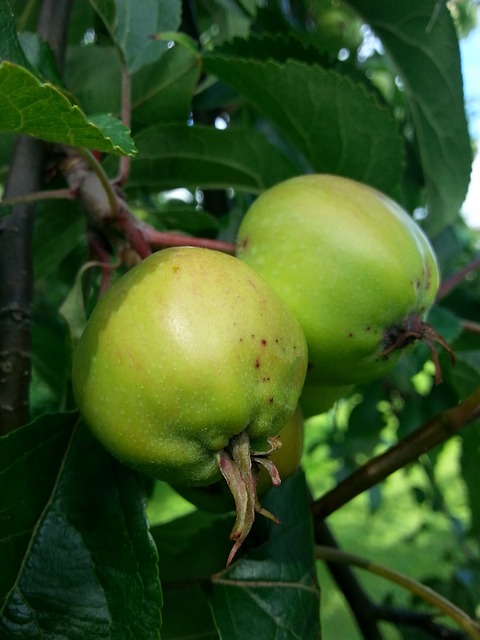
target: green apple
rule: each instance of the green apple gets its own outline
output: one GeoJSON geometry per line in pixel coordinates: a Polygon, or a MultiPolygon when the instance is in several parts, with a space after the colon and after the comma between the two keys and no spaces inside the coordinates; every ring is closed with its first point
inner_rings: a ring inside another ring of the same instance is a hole
{"type": "Polygon", "coordinates": [[[356,14],[344,6],[323,6],[316,0],[314,0],[314,19],[318,38],[326,45],[337,49],[344,48],[351,50],[356,50],[362,43],[363,39],[361,31],[362,23],[356,14]]]}
{"type": "Polygon", "coordinates": [[[380,377],[397,361],[403,348],[419,337],[429,341],[433,335],[423,320],[435,299],[439,283],[439,271],[433,249],[425,234],[407,212],[387,196],[368,186],[346,178],[323,174],[296,176],[262,193],[248,210],[240,226],[237,241],[237,257],[256,270],[288,305],[301,324],[307,340],[309,355],[308,384],[327,386],[344,386],[380,377]]]}
{"type": "MultiPolygon", "coordinates": [[[[281,447],[275,450],[269,457],[269,461],[274,464],[282,481],[294,474],[299,466],[303,451],[304,433],[304,425],[303,414],[299,406],[294,414],[279,433],[281,447]]],[[[220,513],[229,511],[235,508],[233,497],[224,482],[218,482],[207,486],[196,487],[173,485],[176,491],[183,497],[202,510],[220,513]]],[[[257,466],[257,495],[261,496],[272,487],[272,478],[264,466],[260,462],[257,466]]]]}
{"type": "Polygon", "coordinates": [[[255,509],[260,511],[251,470],[276,448],[275,436],[295,411],[304,381],[307,363],[307,350],[304,335],[294,315],[254,270],[234,257],[207,249],[184,247],[163,250],[149,257],[115,282],[96,306],[76,350],[72,376],[75,398],[85,422],[109,451],[121,461],[154,477],[177,484],[207,485],[224,476],[236,500],[238,517],[232,536],[236,541],[236,551],[251,527],[255,509]]]}

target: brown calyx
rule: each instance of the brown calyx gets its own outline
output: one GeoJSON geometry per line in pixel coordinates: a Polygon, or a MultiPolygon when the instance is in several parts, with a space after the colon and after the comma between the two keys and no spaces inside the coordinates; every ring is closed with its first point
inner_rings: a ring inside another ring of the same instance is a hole
{"type": "Polygon", "coordinates": [[[419,340],[426,344],[430,350],[435,369],[435,384],[442,382],[442,374],[437,351],[437,345],[441,345],[449,354],[452,365],[455,364],[455,356],[451,348],[441,335],[430,325],[422,320],[417,314],[410,314],[401,325],[390,327],[385,331],[383,343],[384,348],[380,355],[384,357],[397,350],[404,348],[415,341],[419,340]]]}
{"type": "Polygon", "coordinates": [[[256,488],[260,464],[266,468],[272,479],[272,484],[277,487],[281,482],[278,471],[272,461],[267,457],[275,450],[282,446],[278,437],[268,439],[268,450],[252,453],[248,434],[244,431],[231,439],[227,448],[218,453],[217,459],[220,470],[226,481],[235,501],[236,511],[236,518],[234,526],[230,534],[230,539],[236,541],[228,557],[226,567],[230,565],[235,555],[245,540],[253,525],[255,518],[255,513],[259,513],[279,524],[281,523],[275,516],[261,506],[258,500],[256,488]]]}

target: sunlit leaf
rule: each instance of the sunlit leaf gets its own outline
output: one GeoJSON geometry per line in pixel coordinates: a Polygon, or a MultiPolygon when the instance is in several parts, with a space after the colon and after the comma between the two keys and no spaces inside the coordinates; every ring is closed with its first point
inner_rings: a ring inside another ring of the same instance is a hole
{"type": "Polygon", "coordinates": [[[52,84],[41,82],[26,69],[4,61],[0,66],[0,127],[2,131],[26,134],[43,140],[88,148],[115,154],[133,155],[136,151],[127,129],[119,120],[107,115],[102,116],[89,120],[76,105],[72,105],[63,93],[52,84]]]}
{"type": "Polygon", "coordinates": [[[321,172],[338,174],[362,181],[390,194],[395,192],[403,166],[403,147],[392,114],[378,103],[373,94],[368,94],[364,87],[333,71],[291,60],[284,63],[226,56],[214,52],[205,56],[205,69],[220,78],[248,100],[263,116],[267,117],[292,144],[302,152],[313,170],[321,172]]]}
{"type": "Polygon", "coordinates": [[[348,0],[349,4],[362,16],[381,40],[403,83],[408,105],[415,129],[415,135],[425,177],[430,215],[426,222],[429,232],[433,234],[438,232],[457,216],[468,189],[472,157],[464,104],[459,47],[454,25],[446,3],[436,0],[406,0],[380,3],[375,0],[348,0]]]}

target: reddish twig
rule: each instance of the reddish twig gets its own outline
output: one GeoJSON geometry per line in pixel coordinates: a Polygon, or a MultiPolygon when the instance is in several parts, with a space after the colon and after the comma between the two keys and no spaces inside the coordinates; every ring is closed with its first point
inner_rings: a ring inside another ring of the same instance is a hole
{"type": "Polygon", "coordinates": [[[37,191],[28,194],[10,197],[0,203],[6,205],[24,204],[54,198],[77,199],[86,212],[89,227],[101,235],[105,235],[113,248],[126,255],[126,248],[119,235],[119,231],[133,251],[142,259],[150,255],[152,248],[157,249],[176,246],[194,246],[212,249],[233,255],[235,251],[235,244],[214,239],[194,237],[179,233],[162,232],[137,219],[129,207],[122,194],[114,184],[110,182],[102,167],[93,154],[87,151],[65,146],[58,146],[59,159],[58,166],[70,188],[51,191],[37,191]]]}
{"type": "Polygon", "coordinates": [[[235,252],[235,244],[211,239],[193,237],[177,233],[160,232],[144,222],[138,220],[129,207],[121,192],[110,184],[99,162],[72,148],[67,147],[63,149],[64,156],[60,161],[59,166],[69,185],[72,193],[80,202],[84,208],[91,228],[101,234],[106,235],[112,245],[118,244],[118,232],[122,233],[129,245],[142,259],[150,255],[152,249],[176,246],[195,246],[213,249],[231,254],[235,252]]]}
{"type": "Polygon", "coordinates": [[[77,199],[84,208],[91,226],[95,227],[101,225],[106,219],[116,217],[116,195],[103,169],[93,155],[86,150],[80,150],[73,147],[59,146],[58,151],[59,158],[58,165],[60,170],[68,185],[73,198],[77,199]]]}
{"type": "Polygon", "coordinates": [[[480,388],[477,388],[469,397],[460,404],[430,419],[419,428],[382,454],[374,458],[312,504],[312,511],[315,519],[323,519],[365,491],[382,481],[396,471],[415,461],[422,454],[453,436],[462,428],[480,416],[480,388]]]}
{"type": "Polygon", "coordinates": [[[441,346],[449,353],[451,364],[455,365],[455,356],[451,348],[441,335],[430,325],[422,320],[418,315],[411,313],[405,320],[402,326],[395,326],[388,330],[385,339],[386,345],[381,355],[386,356],[395,350],[403,348],[414,341],[419,340],[428,346],[431,354],[435,369],[435,383],[439,385],[442,381],[442,375],[440,363],[437,351],[437,345],[441,346]]]}
{"type": "Polygon", "coordinates": [[[21,204],[35,203],[42,200],[66,199],[71,200],[75,197],[69,189],[55,189],[57,190],[41,191],[35,191],[31,193],[7,198],[0,200],[0,206],[15,206],[21,204]]]}
{"type": "Polygon", "coordinates": [[[473,333],[480,334],[480,323],[466,319],[462,319],[460,320],[463,330],[473,333]]]}
{"type": "MultiPolygon", "coordinates": [[[[131,78],[125,63],[122,59],[121,70],[122,87],[121,90],[121,116],[124,124],[130,131],[131,127],[131,78]]],[[[120,160],[118,174],[113,182],[115,185],[122,186],[127,182],[130,174],[130,158],[127,156],[122,156],[120,160]]]]}
{"type": "Polygon", "coordinates": [[[193,237],[177,233],[161,232],[156,230],[150,226],[144,225],[143,232],[145,239],[153,248],[161,248],[177,246],[193,246],[212,249],[233,255],[235,252],[235,244],[233,243],[212,239],[193,237]]]}
{"type": "Polygon", "coordinates": [[[142,259],[148,257],[151,253],[150,245],[145,236],[144,226],[142,224],[135,216],[128,207],[125,201],[119,199],[118,204],[118,211],[116,221],[119,227],[123,232],[129,244],[140,257],[142,259]]]}
{"type": "Polygon", "coordinates": [[[142,258],[147,257],[151,252],[148,242],[145,241],[140,224],[128,207],[122,196],[110,182],[103,169],[94,156],[85,150],[79,150],[69,147],[60,147],[62,156],[59,162],[59,167],[67,182],[74,196],[84,208],[90,228],[94,229],[98,233],[107,237],[109,244],[117,250],[120,244],[120,253],[125,250],[123,239],[119,237],[119,232],[123,233],[124,237],[133,250],[142,258]]]}
{"type": "Polygon", "coordinates": [[[114,263],[110,263],[109,260],[110,256],[103,246],[100,239],[92,231],[88,235],[88,240],[91,252],[99,260],[90,261],[88,264],[92,267],[99,267],[101,270],[101,279],[98,293],[98,297],[101,297],[109,287],[111,283],[113,275],[113,271],[121,266],[123,260],[119,259],[114,263]]]}
{"type": "MultiPolygon", "coordinates": [[[[366,570],[406,589],[416,596],[422,599],[431,606],[436,608],[441,614],[449,616],[457,625],[465,631],[472,640],[480,640],[480,628],[477,623],[461,609],[446,598],[429,587],[389,567],[356,555],[328,546],[317,546],[315,550],[316,558],[333,563],[338,563],[366,570]]],[[[397,622],[421,627],[430,631],[451,631],[446,627],[435,625],[436,629],[425,623],[433,618],[421,614],[420,616],[389,616],[397,622]]],[[[379,620],[380,609],[376,608],[375,614],[379,620]]],[[[390,614],[394,613],[390,609],[390,614]]]]}
{"type": "Polygon", "coordinates": [[[378,606],[378,620],[391,623],[398,627],[409,627],[422,630],[431,637],[443,640],[465,640],[465,633],[461,630],[453,629],[437,622],[434,616],[430,614],[416,611],[411,611],[394,607],[384,606],[378,606]]]}
{"type": "Polygon", "coordinates": [[[436,297],[437,302],[446,297],[458,286],[462,283],[468,274],[480,268],[480,256],[472,260],[469,264],[452,274],[442,282],[436,297]]]}

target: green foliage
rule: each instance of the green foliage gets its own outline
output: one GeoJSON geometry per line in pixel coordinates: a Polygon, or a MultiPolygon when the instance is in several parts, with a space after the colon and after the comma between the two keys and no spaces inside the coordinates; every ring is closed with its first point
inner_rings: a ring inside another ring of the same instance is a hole
{"type": "MultiPolygon", "coordinates": [[[[173,0],[95,0],[74,3],[66,37],[65,68],[57,68],[52,50],[35,32],[41,2],[0,0],[0,194],[6,186],[14,134],[27,134],[45,142],[41,190],[58,197],[37,203],[32,245],[26,252],[34,267],[32,319],[30,407],[31,421],[0,439],[0,640],[31,638],[99,640],[206,638],[228,640],[255,637],[281,640],[329,638],[361,639],[340,589],[313,555],[318,533],[312,525],[311,503],[424,423],[461,404],[480,387],[480,287],[476,272],[479,236],[465,227],[459,214],[470,176],[471,148],[463,101],[458,36],[459,12],[473,13],[462,1],[453,17],[440,0],[350,0],[347,8],[337,1],[173,0]],[[109,194],[111,199],[122,193],[153,248],[165,246],[164,232],[194,243],[196,235],[211,241],[233,242],[247,206],[261,191],[289,177],[313,171],[330,172],[361,180],[388,193],[408,209],[426,213],[420,222],[434,245],[445,285],[429,320],[455,351],[456,363],[439,353],[444,383],[434,386],[430,351],[423,345],[415,346],[386,378],[355,388],[328,413],[307,420],[303,471],[267,494],[261,504],[281,517],[281,527],[258,518],[237,562],[225,569],[234,514],[214,515],[195,509],[168,486],[137,475],[111,458],[80,424],[70,391],[71,350],[104,286],[138,259],[133,237],[104,210],[94,216],[77,183],[68,185],[75,199],[60,197],[68,184],[57,160],[64,144],[79,149],[88,170],[89,150],[103,153],[99,163],[110,182],[123,174],[127,179],[109,194]],[[468,278],[455,275],[472,264],[468,278]]],[[[478,618],[480,585],[478,463],[480,452],[480,426],[474,412],[467,424],[453,436],[337,510],[327,520],[344,549],[384,563],[429,585],[478,618]]],[[[426,607],[399,587],[364,574],[360,582],[378,605],[424,612],[426,607]]],[[[424,638],[426,634],[412,627],[381,623],[384,640],[424,638]]],[[[0,205],[0,252],[4,226],[16,202],[0,205]]],[[[9,373],[1,368],[0,390],[9,373]]],[[[12,272],[23,270],[21,255],[12,272]]],[[[0,320],[6,313],[0,292],[0,320]]],[[[0,273],[2,285],[13,275],[0,273]]],[[[443,616],[438,623],[453,627],[443,616]]]]}
{"type": "Polygon", "coordinates": [[[471,160],[468,132],[465,127],[459,53],[454,26],[446,4],[431,0],[422,3],[420,12],[416,0],[409,0],[401,4],[385,3],[381,5],[374,0],[350,0],[349,4],[362,16],[375,32],[391,57],[405,89],[406,102],[409,110],[424,174],[431,216],[426,225],[432,234],[436,233],[451,220],[463,202],[468,185],[471,160]]]}
{"type": "Polygon", "coordinates": [[[278,131],[299,151],[303,154],[310,170],[326,173],[340,173],[364,182],[388,192],[392,192],[402,165],[403,150],[392,115],[378,104],[373,95],[366,93],[364,88],[332,70],[327,70],[293,60],[281,63],[271,60],[246,59],[235,56],[223,56],[221,52],[207,55],[204,68],[234,87],[242,95],[264,116],[275,125],[278,131]],[[301,86],[301,97],[300,101],[298,91],[301,86]],[[357,126],[360,120],[362,127],[357,126]]]}
{"type": "Polygon", "coordinates": [[[133,164],[129,183],[130,187],[148,186],[165,189],[174,188],[178,185],[194,190],[201,184],[204,189],[226,189],[231,188],[257,194],[276,183],[298,173],[298,167],[280,150],[252,128],[241,128],[221,130],[201,125],[190,126],[177,124],[164,124],[142,130],[134,139],[139,151],[139,160],[133,164]]]}
{"type": "Polygon", "coordinates": [[[246,559],[226,571],[218,573],[213,583],[212,600],[212,611],[221,637],[246,637],[250,632],[251,620],[255,620],[255,628],[260,637],[274,637],[281,626],[283,638],[309,637],[313,639],[320,636],[318,613],[319,607],[319,591],[316,585],[315,566],[311,552],[311,542],[312,534],[306,488],[302,476],[285,481],[281,494],[265,501],[265,507],[278,511],[279,503],[287,503],[291,508],[285,513],[281,528],[269,523],[268,541],[262,545],[246,559]]]}
{"type": "Polygon", "coordinates": [[[106,114],[91,117],[87,119],[77,106],[70,103],[63,93],[49,83],[41,83],[25,68],[4,61],[0,65],[0,115],[2,131],[26,134],[48,141],[83,147],[117,154],[134,155],[135,148],[124,125],[116,119],[106,114]]]}
{"type": "Polygon", "coordinates": [[[27,68],[27,69],[32,70],[31,66],[17,37],[14,19],[14,17],[8,4],[6,1],[0,3],[0,38],[1,43],[0,56],[0,61],[9,61],[27,68]]]}
{"type": "Polygon", "coordinates": [[[158,638],[161,596],[157,580],[156,551],[145,525],[143,488],[135,475],[111,460],[87,431],[78,424],[78,416],[74,413],[45,416],[7,436],[2,443],[2,485],[11,489],[2,495],[2,573],[0,638],[38,637],[46,633],[71,638],[129,637],[158,638]],[[130,616],[133,610],[137,612],[136,620],[130,616]],[[8,510],[16,516],[8,517],[8,510]]]}
{"type": "Polygon", "coordinates": [[[180,0],[174,0],[158,2],[157,0],[145,0],[139,4],[133,0],[89,0],[103,22],[110,36],[113,43],[119,52],[130,74],[149,64],[158,61],[167,49],[167,43],[159,38],[162,32],[172,32],[177,30],[180,24],[181,5],[180,0]]]}
{"type": "Polygon", "coordinates": [[[166,561],[160,565],[160,575],[164,589],[164,638],[173,638],[209,632],[212,638],[247,637],[254,619],[256,630],[261,637],[274,637],[280,627],[283,638],[309,637],[313,639],[319,637],[319,591],[316,585],[315,565],[311,551],[311,539],[312,535],[306,484],[302,473],[286,481],[278,491],[270,491],[262,502],[266,508],[277,511],[287,502],[292,508],[285,512],[281,527],[266,521],[256,520],[250,539],[245,542],[252,547],[251,554],[225,570],[225,554],[229,551],[228,536],[234,517],[230,514],[220,516],[198,511],[153,527],[152,533],[160,554],[166,561]],[[178,611],[179,602],[194,602],[188,619],[180,620],[173,612],[178,611]],[[211,585],[201,584],[210,573],[214,575],[211,585]],[[199,553],[199,549],[210,549],[208,554],[199,553]],[[210,603],[211,617],[206,604],[210,603]]]}

